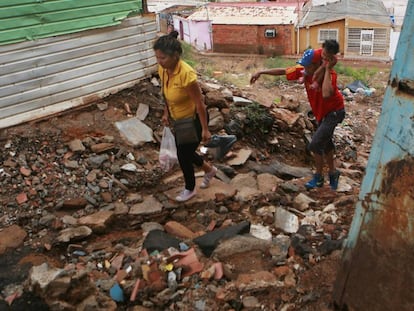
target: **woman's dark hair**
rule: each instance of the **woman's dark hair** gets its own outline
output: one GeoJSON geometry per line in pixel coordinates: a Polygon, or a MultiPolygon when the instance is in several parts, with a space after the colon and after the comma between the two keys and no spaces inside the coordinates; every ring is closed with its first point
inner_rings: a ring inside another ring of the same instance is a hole
{"type": "Polygon", "coordinates": [[[334,55],[338,53],[339,51],[339,45],[337,41],[332,39],[328,39],[327,41],[326,39],[322,45],[322,46],[328,53],[334,55]]]}
{"type": "Polygon", "coordinates": [[[183,52],[182,47],[180,41],[176,38],[178,38],[178,32],[174,30],[173,31],[166,35],[164,35],[158,38],[155,42],[153,46],[154,51],[155,50],[159,50],[165,54],[171,56],[175,55],[177,52],[180,56],[183,52]]]}

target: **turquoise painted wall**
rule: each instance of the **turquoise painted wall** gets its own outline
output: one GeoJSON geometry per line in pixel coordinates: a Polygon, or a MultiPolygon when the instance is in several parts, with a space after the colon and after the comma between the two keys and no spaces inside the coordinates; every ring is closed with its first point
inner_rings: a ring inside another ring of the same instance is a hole
{"type": "Polygon", "coordinates": [[[414,255],[414,125],[414,0],[409,0],[403,25],[382,106],[381,112],[362,184],[351,227],[346,241],[341,264],[334,287],[333,297],[338,310],[414,311],[414,271],[413,267],[414,255]]]}
{"type": "Polygon", "coordinates": [[[130,16],[138,15],[142,13],[142,2],[139,0],[0,0],[0,45],[8,44],[71,33],[120,24],[123,19],[130,16]]]}

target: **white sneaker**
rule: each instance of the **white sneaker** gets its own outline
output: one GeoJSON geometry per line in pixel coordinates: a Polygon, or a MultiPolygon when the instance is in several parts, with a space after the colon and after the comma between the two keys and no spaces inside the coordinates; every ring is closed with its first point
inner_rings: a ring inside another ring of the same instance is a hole
{"type": "Polygon", "coordinates": [[[179,202],[183,202],[187,201],[196,195],[196,193],[195,189],[192,191],[185,189],[174,199],[179,202]]]}
{"type": "Polygon", "coordinates": [[[204,177],[202,183],[201,182],[200,188],[205,189],[203,188],[208,188],[211,180],[216,174],[218,170],[215,166],[213,166],[210,172],[204,174],[204,177]]]}

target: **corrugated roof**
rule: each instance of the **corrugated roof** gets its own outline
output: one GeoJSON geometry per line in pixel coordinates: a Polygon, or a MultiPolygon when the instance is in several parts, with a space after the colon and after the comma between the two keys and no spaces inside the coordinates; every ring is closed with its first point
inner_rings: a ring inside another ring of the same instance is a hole
{"type": "Polygon", "coordinates": [[[244,25],[248,24],[255,25],[294,24],[297,19],[297,15],[295,11],[298,7],[292,3],[275,3],[267,2],[265,3],[210,3],[200,8],[188,17],[188,19],[200,21],[211,20],[213,24],[221,24],[244,25]]]}
{"type": "Polygon", "coordinates": [[[356,19],[386,25],[391,25],[391,20],[388,13],[383,4],[382,1],[376,0],[339,0],[333,3],[328,3],[325,5],[320,5],[311,7],[310,11],[306,13],[299,26],[306,26],[323,23],[327,21],[333,21],[346,18],[356,19]]]}
{"type": "Polygon", "coordinates": [[[176,5],[191,6],[201,6],[206,4],[207,0],[147,0],[147,6],[149,11],[157,13],[162,11],[168,8],[176,5]]]}

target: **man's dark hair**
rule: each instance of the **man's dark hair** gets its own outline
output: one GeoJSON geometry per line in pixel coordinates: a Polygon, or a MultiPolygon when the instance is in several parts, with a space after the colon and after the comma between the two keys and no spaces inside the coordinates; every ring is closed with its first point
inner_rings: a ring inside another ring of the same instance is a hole
{"type": "Polygon", "coordinates": [[[339,51],[339,44],[336,40],[330,39],[326,40],[325,40],[322,46],[329,54],[333,54],[334,55],[338,53],[339,51]]]}

